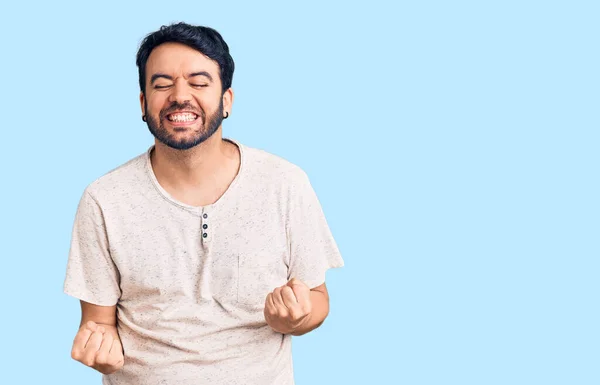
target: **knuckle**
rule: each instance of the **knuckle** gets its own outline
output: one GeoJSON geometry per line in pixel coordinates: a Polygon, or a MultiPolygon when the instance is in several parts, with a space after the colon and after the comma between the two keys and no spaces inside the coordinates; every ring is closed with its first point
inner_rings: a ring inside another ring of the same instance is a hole
{"type": "Polygon", "coordinates": [[[81,362],[85,365],[89,367],[95,366],[94,365],[95,363],[93,358],[84,358],[81,362]]]}
{"type": "Polygon", "coordinates": [[[72,348],[71,355],[72,359],[79,361],[81,360],[81,357],[82,355],[79,349],[74,348],[73,350],[72,348]]]}

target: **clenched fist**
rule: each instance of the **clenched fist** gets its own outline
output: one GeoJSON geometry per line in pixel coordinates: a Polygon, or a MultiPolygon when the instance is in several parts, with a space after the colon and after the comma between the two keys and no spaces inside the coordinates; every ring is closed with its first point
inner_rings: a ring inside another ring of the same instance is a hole
{"type": "Polygon", "coordinates": [[[80,328],[74,340],[71,357],[87,366],[91,367],[104,374],[111,374],[122,368],[124,363],[124,357],[121,344],[119,339],[114,337],[113,334],[104,327],[99,325],[92,321],[89,321],[80,328]]]}
{"type": "Polygon", "coordinates": [[[312,307],[310,296],[310,288],[300,280],[293,278],[285,285],[277,288],[267,295],[265,305],[264,315],[268,324],[274,331],[285,334],[292,334],[305,323],[307,322],[311,315],[312,307]]]}

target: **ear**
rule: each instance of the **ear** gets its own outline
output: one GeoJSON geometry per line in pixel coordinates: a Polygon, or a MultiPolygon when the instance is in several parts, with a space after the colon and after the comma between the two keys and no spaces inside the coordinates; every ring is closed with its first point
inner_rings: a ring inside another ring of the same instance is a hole
{"type": "Polygon", "coordinates": [[[140,92],[140,103],[141,107],[142,115],[146,115],[145,106],[145,97],[143,92],[140,92]]]}
{"type": "Polygon", "coordinates": [[[230,116],[231,114],[232,106],[234,98],[234,93],[232,88],[230,87],[223,95],[223,109],[224,113],[227,112],[230,116]]]}

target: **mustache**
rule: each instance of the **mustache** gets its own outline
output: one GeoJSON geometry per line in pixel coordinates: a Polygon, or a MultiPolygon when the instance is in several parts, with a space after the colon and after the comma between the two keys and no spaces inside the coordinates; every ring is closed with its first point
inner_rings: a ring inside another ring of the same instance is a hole
{"type": "Polygon", "coordinates": [[[191,103],[187,102],[183,103],[173,102],[168,108],[161,110],[159,115],[162,120],[169,114],[180,111],[190,111],[202,117],[203,121],[205,117],[203,111],[196,109],[191,103]]]}

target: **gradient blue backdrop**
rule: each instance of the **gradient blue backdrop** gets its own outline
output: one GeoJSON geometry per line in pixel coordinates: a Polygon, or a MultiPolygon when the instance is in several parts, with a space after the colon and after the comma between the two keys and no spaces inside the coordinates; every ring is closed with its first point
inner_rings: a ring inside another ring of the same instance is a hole
{"type": "Polygon", "coordinates": [[[236,63],[234,111],[223,127],[225,135],[284,157],[304,168],[310,176],[347,265],[327,274],[332,303],[330,317],[319,330],[293,341],[297,384],[503,384],[599,384],[599,184],[599,2],[561,1],[279,2],[207,2],[203,1],[78,3],[24,1],[0,5],[1,143],[0,155],[2,255],[0,287],[2,344],[0,364],[3,384],[100,384],[100,374],[70,359],[71,343],[79,322],[79,302],[61,293],[75,209],[84,188],[98,177],[147,149],[153,139],[140,118],[135,52],[143,36],[164,24],[181,20],[217,28],[229,44],[236,63]]]}

